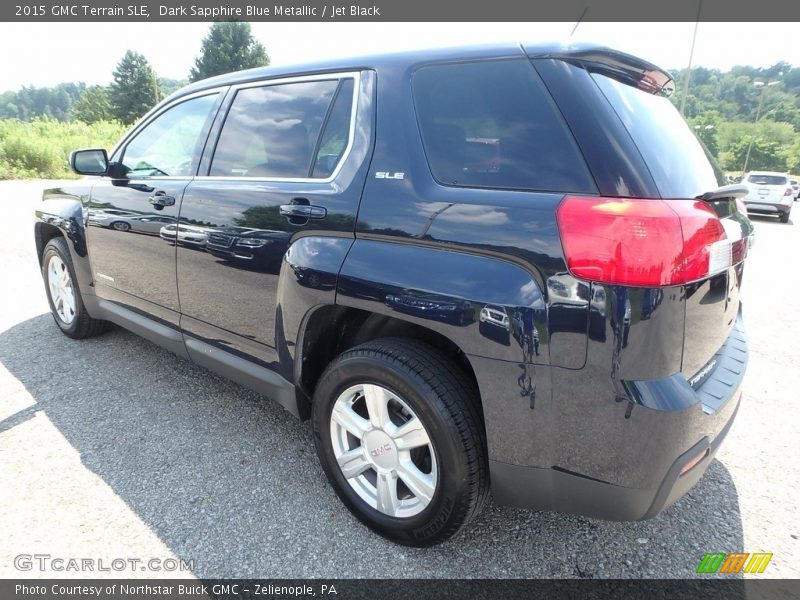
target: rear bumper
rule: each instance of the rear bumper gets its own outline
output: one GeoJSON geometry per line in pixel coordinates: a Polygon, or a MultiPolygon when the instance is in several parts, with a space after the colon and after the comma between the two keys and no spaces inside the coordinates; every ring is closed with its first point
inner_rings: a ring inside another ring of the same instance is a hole
{"type": "Polygon", "coordinates": [[[620,486],[554,468],[547,469],[514,465],[490,460],[492,488],[495,501],[500,504],[539,510],[552,510],[617,521],[632,521],[652,518],[684,496],[702,477],[730,429],[740,400],[740,394],[736,394],[736,408],[725,426],[712,441],[705,437],[674,461],[660,485],[653,489],[640,489],[620,486]],[[705,457],[682,476],[681,471],[701,454],[705,457]]]}
{"type": "Polygon", "coordinates": [[[792,207],[793,197],[788,197],[789,199],[787,204],[770,203],[744,200],[749,213],[750,212],[757,214],[775,214],[789,212],[792,207]]]}
{"type": "MultiPolygon", "coordinates": [[[[525,427],[530,431],[531,444],[518,443],[504,456],[492,448],[506,449],[502,441],[490,434],[497,426],[489,421],[495,413],[484,404],[490,445],[490,473],[495,502],[518,507],[565,512],[612,520],[639,520],[653,517],[685,495],[701,479],[731,427],[741,399],[741,390],[748,359],[747,343],[740,312],[727,340],[707,364],[689,380],[679,373],[664,379],[622,382],[629,399],[611,398],[602,401],[598,395],[568,395],[583,384],[595,388],[603,383],[589,372],[559,370],[552,373],[568,373],[567,385],[554,388],[552,405],[538,404],[528,420],[524,413],[515,413],[514,423],[508,420],[502,425],[506,431],[516,429],[517,439],[525,427]],[[534,452],[512,452],[519,447],[536,448],[534,452]]],[[[499,378],[493,384],[502,385],[499,378]]]]}

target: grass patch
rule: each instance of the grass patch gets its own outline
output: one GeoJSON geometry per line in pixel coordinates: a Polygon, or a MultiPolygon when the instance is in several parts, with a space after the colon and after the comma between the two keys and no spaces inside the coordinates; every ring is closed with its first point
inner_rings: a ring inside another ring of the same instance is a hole
{"type": "Polygon", "coordinates": [[[68,161],[69,153],[75,149],[93,147],[112,148],[128,128],[115,121],[97,122],[90,125],[78,121],[62,122],[53,119],[39,118],[29,122],[22,122],[15,120],[0,120],[0,179],[51,178],[56,179],[77,177],[69,170],[68,161]]]}

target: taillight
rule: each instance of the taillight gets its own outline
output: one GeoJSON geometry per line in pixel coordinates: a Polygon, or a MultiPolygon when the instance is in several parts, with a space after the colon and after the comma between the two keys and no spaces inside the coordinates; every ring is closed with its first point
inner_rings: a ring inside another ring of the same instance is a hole
{"type": "Polygon", "coordinates": [[[698,280],[722,271],[732,265],[732,248],[721,222],[711,207],[701,201],[583,197],[571,196],[563,200],[557,211],[557,219],[569,271],[577,278],[609,284],[650,287],[676,285],[698,280]]]}
{"type": "Polygon", "coordinates": [[[793,191],[791,187],[788,187],[785,191],[784,196],[791,196],[793,193],[793,191]]]}

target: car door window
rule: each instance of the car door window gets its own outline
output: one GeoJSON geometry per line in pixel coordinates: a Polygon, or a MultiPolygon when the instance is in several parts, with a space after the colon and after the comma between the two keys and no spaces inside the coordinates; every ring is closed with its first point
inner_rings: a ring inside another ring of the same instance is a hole
{"type": "Polygon", "coordinates": [[[347,149],[350,140],[351,122],[353,114],[353,101],[354,79],[345,79],[341,83],[324,128],[314,160],[312,171],[312,177],[319,177],[326,178],[332,175],[347,149]]]}
{"type": "Polygon", "coordinates": [[[129,178],[176,176],[190,176],[194,174],[194,157],[199,155],[198,146],[204,142],[204,134],[211,117],[217,94],[211,94],[184,101],[168,109],[149,123],[127,144],[122,161],[129,178]]]}
{"type": "Polygon", "coordinates": [[[339,84],[339,79],[280,84],[240,89],[236,94],[225,121],[215,151],[210,170],[210,176],[281,178],[309,178],[312,168],[312,160],[322,128],[339,84]]]}

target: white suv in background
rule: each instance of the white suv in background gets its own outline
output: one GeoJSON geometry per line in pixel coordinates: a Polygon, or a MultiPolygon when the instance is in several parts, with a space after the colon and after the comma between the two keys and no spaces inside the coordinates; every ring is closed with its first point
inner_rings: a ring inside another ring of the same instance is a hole
{"type": "Polygon", "coordinates": [[[748,213],[763,214],[777,214],[783,223],[788,222],[795,194],[790,184],[788,175],[784,173],[755,171],[747,174],[741,182],[748,187],[749,192],[745,199],[748,213]]]}

